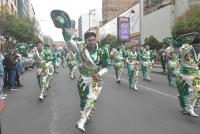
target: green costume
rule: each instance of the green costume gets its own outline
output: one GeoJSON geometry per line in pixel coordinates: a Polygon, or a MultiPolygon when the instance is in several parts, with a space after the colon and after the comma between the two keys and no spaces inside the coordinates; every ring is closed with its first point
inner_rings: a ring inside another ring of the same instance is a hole
{"type": "Polygon", "coordinates": [[[180,68],[179,75],[177,75],[176,81],[177,89],[178,87],[180,105],[183,111],[183,113],[188,113],[192,116],[198,117],[196,116],[198,116],[195,112],[199,106],[199,101],[200,97],[199,92],[200,94],[200,72],[198,67],[198,63],[199,59],[197,59],[197,56],[195,51],[192,45],[190,45],[198,34],[199,37],[199,34],[197,33],[192,33],[190,34],[185,34],[178,37],[174,46],[179,48],[180,60],[180,68]]]}
{"type": "Polygon", "coordinates": [[[71,79],[74,79],[75,78],[75,74],[74,76],[75,72],[75,71],[78,65],[78,59],[77,54],[73,52],[70,50],[68,50],[67,56],[68,66],[70,71],[70,75],[71,79]]]}
{"type": "Polygon", "coordinates": [[[151,60],[149,59],[151,59],[149,50],[144,49],[146,48],[141,48],[140,52],[137,54],[139,54],[139,58],[138,58],[140,62],[143,76],[143,79],[146,80],[150,81],[151,80],[150,76],[152,65],[151,60]]]}
{"type": "Polygon", "coordinates": [[[121,76],[124,66],[124,64],[126,56],[126,52],[124,48],[122,47],[121,47],[117,49],[114,48],[112,49],[110,54],[112,58],[113,56],[114,60],[114,65],[115,73],[117,80],[118,83],[120,83],[121,76]]]}
{"type": "Polygon", "coordinates": [[[27,55],[32,49],[34,47],[33,44],[29,43],[18,43],[15,48],[17,53],[21,54],[22,56],[26,57],[29,55],[27,55]]]}
{"type": "Polygon", "coordinates": [[[48,74],[47,79],[47,83],[46,81],[47,85],[46,83],[48,89],[51,85],[51,81],[53,78],[54,69],[53,62],[53,54],[51,49],[49,48],[45,48],[44,51],[44,58],[45,56],[44,60],[46,61],[47,64],[48,62],[47,71],[48,69],[47,73],[48,71],[47,76],[48,74]]]}
{"type": "Polygon", "coordinates": [[[67,47],[71,50],[77,54],[79,61],[79,67],[80,77],[77,84],[79,92],[81,103],[81,107],[82,111],[81,114],[81,118],[78,122],[76,126],[78,129],[84,132],[85,130],[84,126],[86,122],[89,118],[95,106],[96,102],[97,99],[101,91],[102,87],[102,81],[101,76],[108,71],[108,60],[104,57],[107,57],[108,53],[103,53],[101,52],[106,52],[99,48],[98,44],[96,44],[96,49],[92,52],[90,52],[85,43],[81,42],[76,42],[74,41],[70,32],[71,26],[71,21],[68,15],[64,12],[60,10],[55,10],[51,12],[51,16],[54,23],[57,28],[61,28],[63,32],[63,36],[65,40],[67,43],[67,47]],[[99,78],[95,79],[94,80],[94,76],[98,76],[96,75],[100,76],[99,78]]]}
{"type": "Polygon", "coordinates": [[[60,52],[61,56],[61,63],[62,67],[65,67],[66,55],[67,57],[66,52],[65,48],[64,48],[62,49],[61,50],[61,54],[60,52]]]}
{"type": "Polygon", "coordinates": [[[165,38],[163,41],[163,45],[164,43],[163,47],[165,54],[166,63],[167,71],[167,77],[169,85],[172,86],[174,85],[174,81],[176,80],[173,80],[174,76],[175,78],[178,73],[180,65],[179,62],[178,56],[175,51],[173,47],[173,42],[174,42],[172,38],[165,38]]]}
{"type": "Polygon", "coordinates": [[[135,48],[132,48],[132,49],[128,51],[128,54],[126,62],[127,62],[127,66],[129,81],[129,87],[132,89],[138,90],[136,85],[138,80],[140,65],[139,61],[138,60],[138,53],[137,53],[135,48]]]}
{"type": "Polygon", "coordinates": [[[37,67],[37,76],[38,82],[40,89],[40,94],[39,99],[42,100],[43,100],[46,95],[46,91],[48,87],[48,75],[49,71],[48,73],[49,69],[48,71],[49,66],[51,63],[45,60],[49,58],[45,56],[48,56],[45,53],[44,49],[40,50],[39,50],[35,47],[33,50],[34,55],[34,59],[36,63],[37,67]]]}
{"type": "Polygon", "coordinates": [[[152,64],[153,65],[155,61],[154,62],[155,58],[155,54],[152,49],[151,51],[150,49],[150,60],[152,64]]]}
{"type": "Polygon", "coordinates": [[[58,73],[59,63],[58,62],[59,58],[59,54],[57,50],[54,49],[53,54],[53,64],[55,72],[58,73]]]}

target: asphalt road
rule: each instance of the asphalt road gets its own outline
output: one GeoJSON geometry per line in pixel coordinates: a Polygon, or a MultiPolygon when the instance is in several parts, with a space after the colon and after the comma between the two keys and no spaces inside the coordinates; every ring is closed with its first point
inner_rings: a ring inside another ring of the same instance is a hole
{"type": "MultiPolygon", "coordinates": [[[[177,99],[177,91],[175,87],[169,87],[167,81],[166,76],[154,73],[152,75],[152,82],[143,81],[141,77],[140,78],[138,87],[140,91],[135,91],[128,88],[127,73],[124,71],[121,84],[117,84],[113,71],[111,71],[104,76],[104,86],[96,106],[96,112],[91,122],[86,127],[86,134],[200,134],[200,119],[181,114],[180,112],[179,103],[177,99]]],[[[36,79],[35,70],[31,70],[25,73],[22,81],[25,86],[18,91],[8,93],[8,99],[5,100],[5,109],[1,116],[2,130],[2,134],[77,134],[81,133],[75,128],[75,123],[80,117],[79,98],[76,83],[77,79],[71,80],[69,77],[67,68],[60,68],[59,73],[54,75],[54,79],[51,88],[48,92],[48,96],[44,102],[38,102],[37,98],[39,94],[39,90],[36,79]]],[[[200,109],[198,113],[200,116],[200,109]]]]}

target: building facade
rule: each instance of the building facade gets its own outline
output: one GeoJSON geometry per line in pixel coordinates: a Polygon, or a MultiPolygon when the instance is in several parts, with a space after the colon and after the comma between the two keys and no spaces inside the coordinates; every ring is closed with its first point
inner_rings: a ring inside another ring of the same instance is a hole
{"type": "Polygon", "coordinates": [[[43,35],[43,41],[45,45],[49,45],[51,49],[52,47],[53,49],[53,43],[54,43],[53,39],[49,36],[45,35],[43,35]]]}
{"type": "Polygon", "coordinates": [[[109,20],[111,18],[115,16],[121,12],[123,10],[128,7],[136,1],[137,0],[102,0],[102,9],[103,21],[109,20]]]}
{"type": "Polygon", "coordinates": [[[29,17],[31,20],[35,20],[35,12],[34,8],[32,4],[30,4],[29,9],[29,17]]]}
{"type": "Polygon", "coordinates": [[[1,7],[2,6],[6,6],[11,14],[12,14],[17,16],[18,14],[18,1],[16,0],[0,0],[1,7]]]}
{"type": "Polygon", "coordinates": [[[82,39],[83,41],[84,39],[84,34],[92,28],[93,29],[95,27],[99,27],[101,19],[101,11],[97,9],[93,10],[91,10],[87,13],[80,16],[78,20],[78,37],[82,39]]]}
{"type": "Polygon", "coordinates": [[[30,0],[18,0],[18,16],[21,17],[29,17],[30,13],[30,8],[31,10],[30,6],[31,8],[30,0]]]}
{"type": "Polygon", "coordinates": [[[191,6],[195,4],[200,4],[200,0],[159,0],[159,2],[155,4],[155,0],[141,0],[141,43],[143,44],[146,37],[153,36],[161,42],[166,37],[172,37],[171,30],[175,23],[176,18],[180,16],[184,15],[185,12],[190,9],[191,6]]]}
{"type": "Polygon", "coordinates": [[[128,42],[126,42],[126,45],[131,45],[138,44],[136,45],[140,44],[140,23],[141,25],[140,18],[140,4],[139,2],[135,2],[129,7],[125,9],[121,12],[108,21],[102,25],[100,26],[99,31],[99,36],[100,40],[104,39],[108,34],[112,35],[116,37],[118,36],[118,28],[117,30],[118,25],[117,18],[120,17],[129,17],[130,19],[130,25],[129,29],[130,33],[130,38],[128,42]],[[134,10],[134,14],[133,12],[134,10]]]}

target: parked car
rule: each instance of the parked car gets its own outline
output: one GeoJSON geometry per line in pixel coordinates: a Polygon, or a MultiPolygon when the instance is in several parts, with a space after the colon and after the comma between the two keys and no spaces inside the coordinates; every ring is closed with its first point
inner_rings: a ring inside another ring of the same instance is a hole
{"type": "Polygon", "coordinates": [[[23,74],[25,71],[24,64],[24,60],[21,54],[16,54],[19,56],[18,61],[20,69],[19,69],[21,74],[23,74]]]}
{"type": "Polygon", "coordinates": [[[27,55],[29,55],[27,57],[23,57],[24,65],[25,70],[29,70],[27,69],[30,68],[34,69],[35,65],[35,62],[33,58],[34,57],[32,53],[28,53],[27,55]]]}

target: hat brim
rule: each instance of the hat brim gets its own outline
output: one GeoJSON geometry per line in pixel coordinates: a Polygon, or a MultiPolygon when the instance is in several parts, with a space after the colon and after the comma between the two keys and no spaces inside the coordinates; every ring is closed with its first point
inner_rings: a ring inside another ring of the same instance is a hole
{"type": "Polygon", "coordinates": [[[68,14],[61,10],[55,10],[51,11],[51,17],[55,26],[55,27],[60,28],[71,28],[71,20],[68,14]]]}

